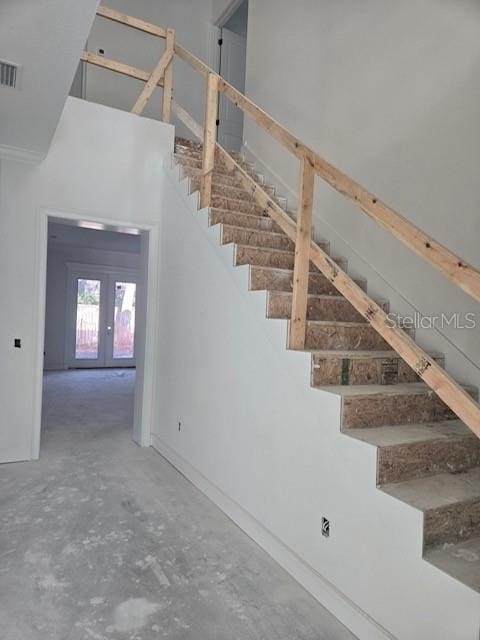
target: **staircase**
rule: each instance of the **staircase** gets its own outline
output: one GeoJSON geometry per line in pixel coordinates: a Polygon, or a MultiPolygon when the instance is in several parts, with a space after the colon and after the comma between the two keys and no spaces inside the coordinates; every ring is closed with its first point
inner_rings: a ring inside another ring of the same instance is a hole
{"type": "MultiPolygon", "coordinates": [[[[377,485],[380,490],[422,512],[424,524],[423,546],[425,559],[471,588],[480,591],[480,441],[396,353],[344,296],[312,265],[309,273],[306,348],[311,354],[311,386],[341,396],[342,432],[377,448],[377,485]]],[[[221,225],[221,244],[233,243],[235,265],[250,265],[250,290],[265,290],[267,298],[266,313],[268,318],[289,320],[291,316],[293,271],[295,258],[294,244],[216,154],[212,185],[212,204],[209,214],[210,225],[221,225]]],[[[189,178],[191,192],[199,191],[202,165],[202,145],[177,137],[174,160],[179,165],[180,179],[189,178]]],[[[287,212],[287,203],[241,155],[231,153],[242,168],[287,212]]],[[[347,265],[345,258],[333,256],[333,261],[346,271],[347,265]]],[[[429,354],[441,367],[445,363],[442,354],[429,354]]],[[[356,284],[366,291],[366,280],[356,280],[356,284]]],[[[329,242],[317,242],[329,254],[329,242]]],[[[376,301],[384,310],[388,310],[388,301],[376,301]]],[[[472,397],[478,396],[475,389],[464,387],[472,397]]]]}

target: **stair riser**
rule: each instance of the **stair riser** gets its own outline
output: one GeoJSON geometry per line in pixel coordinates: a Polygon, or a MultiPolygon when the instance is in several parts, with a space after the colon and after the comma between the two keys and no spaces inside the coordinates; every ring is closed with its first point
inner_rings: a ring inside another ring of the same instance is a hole
{"type": "MultiPolygon", "coordinates": [[[[293,288],[293,272],[272,271],[258,267],[252,267],[250,274],[250,290],[265,290],[291,292],[293,288]]],[[[338,295],[337,289],[321,274],[314,274],[310,273],[309,280],[309,293],[321,295],[338,295]]],[[[365,290],[367,284],[363,281],[357,281],[358,285],[365,290]]]]}
{"type": "MultiPolygon", "coordinates": [[[[216,171],[214,172],[213,181],[217,184],[233,187],[240,188],[241,186],[238,179],[228,174],[222,173],[216,171]]],[[[198,169],[186,166],[181,166],[181,174],[182,178],[187,177],[194,178],[199,180],[199,170],[198,169]]]]}
{"type": "Polygon", "coordinates": [[[281,233],[281,228],[270,218],[266,216],[258,216],[211,209],[210,218],[210,224],[213,225],[221,223],[244,228],[262,231],[271,231],[277,233],[281,233]]]}
{"type": "MultiPolygon", "coordinates": [[[[239,189],[244,188],[241,179],[232,174],[226,167],[217,164],[213,173],[214,176],[213,181],[232,187],[239,189]]],[[[193,178],[200,178],[202,170],[200,167],[186,166],[182,164],[182,158],[177,158],[178,164],[182,166],[183,176],[193,178]]],[[[268,193],[268,188],[265,182],[265,176],[255,171],[246,171],[252,179],[268,193]]]]}
{"type": "MultiPolygon", "coordinates": [[[[400,358],[355,358],[351,359],[339,358],[324,358],[313,356],[312,361],[312,386],[335,385],[365,385],[369,384],[392,385],[402,383],[418,382],[420,377],[400,358]]],[[[438,363],[444,366],[441,358],[438,363]]]]}
{"type": "Polygon", "coordinates": [[[393,446],[385,446],[379,447],[378,452],[377,481],[379,485],[424,477],[444,472],[453,473],[464,472],[480,464],[480,440],[474,436],[466,436],[453,441],[451,439],[427,441],[393,446]]]}
{"type": "Polygon", "coordinates": [[[263,247],[290,251],[294,251],[294,244],[286,235],[277,235],[267,232],[258,231],[254,230],[233,228],[224,226],[222,230],[222,244],[234,243],[259,247],[263,247]]]}
{"type": "Polygon", "coordinates": [[[480,535],[480,500],[476,499],[471,501],[457,503],[437,509],[433,509],[424,513],[424,547],[428,547],[435,546],[446,543],[452,543],[472,538],[480,535]]]}
{"type": "MultiPolygon", "coordinates": [[[[196,158],[189,155],[184,155],[176,153],[174,157],[175,163],[180,166],[186,169],[190,169],[198,172],[202,170],[202,160],[196,158]]],[[[225,166],[218,162],[216,162],[214,171],[219,174],[226,175],[232,175],[232,172],[228,170],[225,166]]]]}
{"type": "MultiPolygon", "coordinates": [[[[232,198],[238,200],[244,200],[248,202],[255,201],[252,193],[246,190],[229,186],[218,184],[213,181],[212,189],[212,193],[229,198],[232,198]]],[[[191,178],[190,188],[191,192],[200,190],[200,178],[191,178]]],[[[270,197],[274,196],[273,188],[263,187],[270,197]]]]}
{"type": "MultiPolygon", "coordinates": [[[[346,299],[333,298],[309,298],[307,304],[307,318],[311,320],[332,320],[350,322],[361,322],[365,320],[352,306],[346,299]]],[[[292,297],[290,294],[286,295],[276,292],[270,292],[268,296],[267,305],[267,315],[269,318],[284,319],[289,319],[291,316],[292,304],[292,297]]]]}
{"type": "Polygon", "coordinates": [[[352,397],[344,398],[343,405],[343,428],[357,428],[432,422],[457,418],[455,414],[431,391],[419,394],[385,395],[381,397],[352,397]]]}
{"type": "MultiPolygon", "coordinates": [[[[283,252],[279,250],[262,251],[263,248],[236,246],[236,257],[235,266],[246,264],[276,268],[293,270],[295,255],[293,252],[283,252]]],[[[318,271],[315,266],[311,265],[311,270],[316,273],[318,271]]],[[[334,258],[335,262],[338,259],[334,258]]]]}
{"type": "Polygon", "coordinates": [[[352,327],[339,325],[321,325],[309,324],[307,329],[306,344],[306,349],[327,350],[385,350],[389,347],[376,331],[371,327],[367,325],[363,327],[359,326],[352,327]]]}
{"type": "Polygon", "coordinates": [[[245,213],[253,215],[264,216],[267,210],[251,201],[237,200],[229,198],[213,193],[212,196],[212,207],[227,210],[236,211],[241,213],[245,213]]]}
{"type": "MultiPolygon", "coordinates": [[[[179,164],[181,164],[198,169],[202,169],[203,162],[201,154],[183,153],[181,149],[175,151],[175,158],[179,164]]],[[[234,173],[229,169],[228,169],[223,161],[218,154],[215,157],[215,171],[218,171],[222,173],[234,173]]],[[[250,163],[238,163],[242,169],[250,175],[256,172],[250,163]]]]}

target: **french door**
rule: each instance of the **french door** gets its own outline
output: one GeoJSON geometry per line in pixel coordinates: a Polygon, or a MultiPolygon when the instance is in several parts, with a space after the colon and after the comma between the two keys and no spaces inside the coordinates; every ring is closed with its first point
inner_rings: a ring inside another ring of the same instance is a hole
{"type": "Polygon", "coordinates": [[[69,292],[68,299],[66,340],[67,366],[71,368],[124,367],[135,366],[135,322],[137,283],[137,276],[134,272],[121,270],[110,270],[100,267],[70,267],[69,272],[69,292]]]}

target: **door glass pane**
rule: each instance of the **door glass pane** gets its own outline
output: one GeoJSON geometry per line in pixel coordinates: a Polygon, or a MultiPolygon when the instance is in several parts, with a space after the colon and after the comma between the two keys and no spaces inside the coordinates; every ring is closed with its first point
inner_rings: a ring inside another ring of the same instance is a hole
{"type": "Polygon", "coordinates": [[[98,354],[99,319],[100,303],[100,288],[101,284],[99,280],[94,280],[78,278],[77,283],[76,335],[75,354],[76,359],[98,359],[98,354]]]}
{"type": "Polygon", "coordinates": [[[135,311],[136,284],[125,282],[115,282],[115,300],[114,325],[113,358],[134,358],[135,311]]]}

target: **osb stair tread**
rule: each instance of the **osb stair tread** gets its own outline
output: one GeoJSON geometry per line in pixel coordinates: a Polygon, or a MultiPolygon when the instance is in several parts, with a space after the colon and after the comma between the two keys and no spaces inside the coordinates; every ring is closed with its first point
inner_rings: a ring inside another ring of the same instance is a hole
{"type": "Polygon", "coordinates": [[[408,480],[402,482],[383,485],[380,490],[424,512],[464,502],[469,502],[480,500],[480,467],[476,467],[466,472],[457,474],[442,473],[427,477],[408,480]]]}
{"type": "MultiPolygon", "coordinates": [[[[362,351],[347,350],[343,351],[327,350],[318,350],[314,351],[310,351],[312,355],[319,359],[332,357],[342,359],[365,359],[369,358],[380,359],[401,359],[401,357],[395,350],[385,351],[366,350],[362,351]]],[[[443,358],[443,354],[430,352],[430,357],[437,359],[439,358],[443,358]]],[[[343,296],[331,296],[324,294],[315,297],[336,298],[343,298],[343,296]]],[[[281,292],[289,295],[293,295],[289,292],[281,292]]]]}
{"type": "MultiPolygon", "coordinates": [[[[319,295],[313,294],[308,294],[308,297],[323,298],[331,300],[336,300],[334,299],[343,300],[347,300],[344,295],[337,294],[339,295],[317,294],[319,295]]],[[[280,297],[280,296],[288,298],[293,298],[293,292],[289,291],[271,291],[276,297],[280,297]]],[[[386,303],[386,300],[377,301],[376,303],[380,305],[386,303]]],[[[393,351],[392,353],[395,353],[397,357],[401,357],[393,351]]],[[[326,351],[322,352],[325,353],[329,353],[326,351]]],[[[317,353],[322,353],[321,351],[317,353]]],[[[348,353],[347,351],[343,353],[348,353]]]]}
{"type": "MultiPolygon", "coordinates": [[[[253,218],[258,219],[259,217],[263,217],[273,223],[273,219],[266,213],[262,216],[246,213],[242,211],[237,211],[230,209],[226,209],[219,207],[212,207],[210,211],[227,214],[233,214],[247,218],[253,218]]],[[[244,227],[239,227],[242,228],[244,227]]]]}
{"type": "Polygon", "coordinates": [[[445,572],[477,592],[480,592],[480,537],[477,537],[456,543],[445,543],[427,550],[423,558],[439,569],[445,572]]]}
{"type": "MultiPolygon", "coordinates": [[[[376,396],[381,397],[399,395],[416,395],[427,394],[436,395],[429,386],[421,382],[401,383],[393,385],[359,385],[345,386],[335,385],[324,387],[316,387],[323,388],[328,391],[348,398],[352,397],[356,398],[363,397],[370,398],[376,396]]],[[[476,389],[470,386],[462,385],[464,390],[472,394],[476,394],[476,389]]],[[[360,322],[358,326],[363,326],[360,322]]],[[[354,323],[346,323],[349,324],[356,324],[354,323]]]]}
{"type": "MultiPolygon", "coordinates": [[[[268,271],[274,273],[276,272],[281,273],[288,274],[293,276],[293,269],[283,268],[283,267],[251,265],[251,269],[255,270],[268,271]]],[[[310,276],[319,277],[325,277],[321,272],[317,271],[310,271],[309,274],[310,276]]],[[[359,281],[357,278],[356,282],[366,283],[366,281],[361,279],[359,281]]],[[[334,261],[340,258],[332,258],[334,261]]]]}
{"type": "MultiPolygon", "coordinates": [[[[323,320],[308,320],[308,326],[331,326],[352,328],[357,327],[365,328],[367,322],[353,322],[345,321],[323,320]]],[[[313,349],[309,349],[307,348],[303,350],[311,353],[312,352],[316,352],[319,350],[313,349]]]]}
{"type": "Polygon", "coordinates": [[[422,442],[434,441],[439,439],[446,440],[454,440],[467,437],[475,441],[476,437],[464,423],[456,419],[438,422],[420,423],[404,425],[386,426],[358,429],[346,429],[342,432],[352,437],[378,447],[391,447],[422,442]]]}
{"type": "Polygon", "coordinates": [[[284,238],[288,237],[284,232],[280,231],[280,232],[268,230],[254,229],[250,229],[240,226],[219,222],[220,225],[227,230],[237,230],[242,233],[249,232],[253,234],[264,234],[269,236],[280,237],[284,238]]]}

